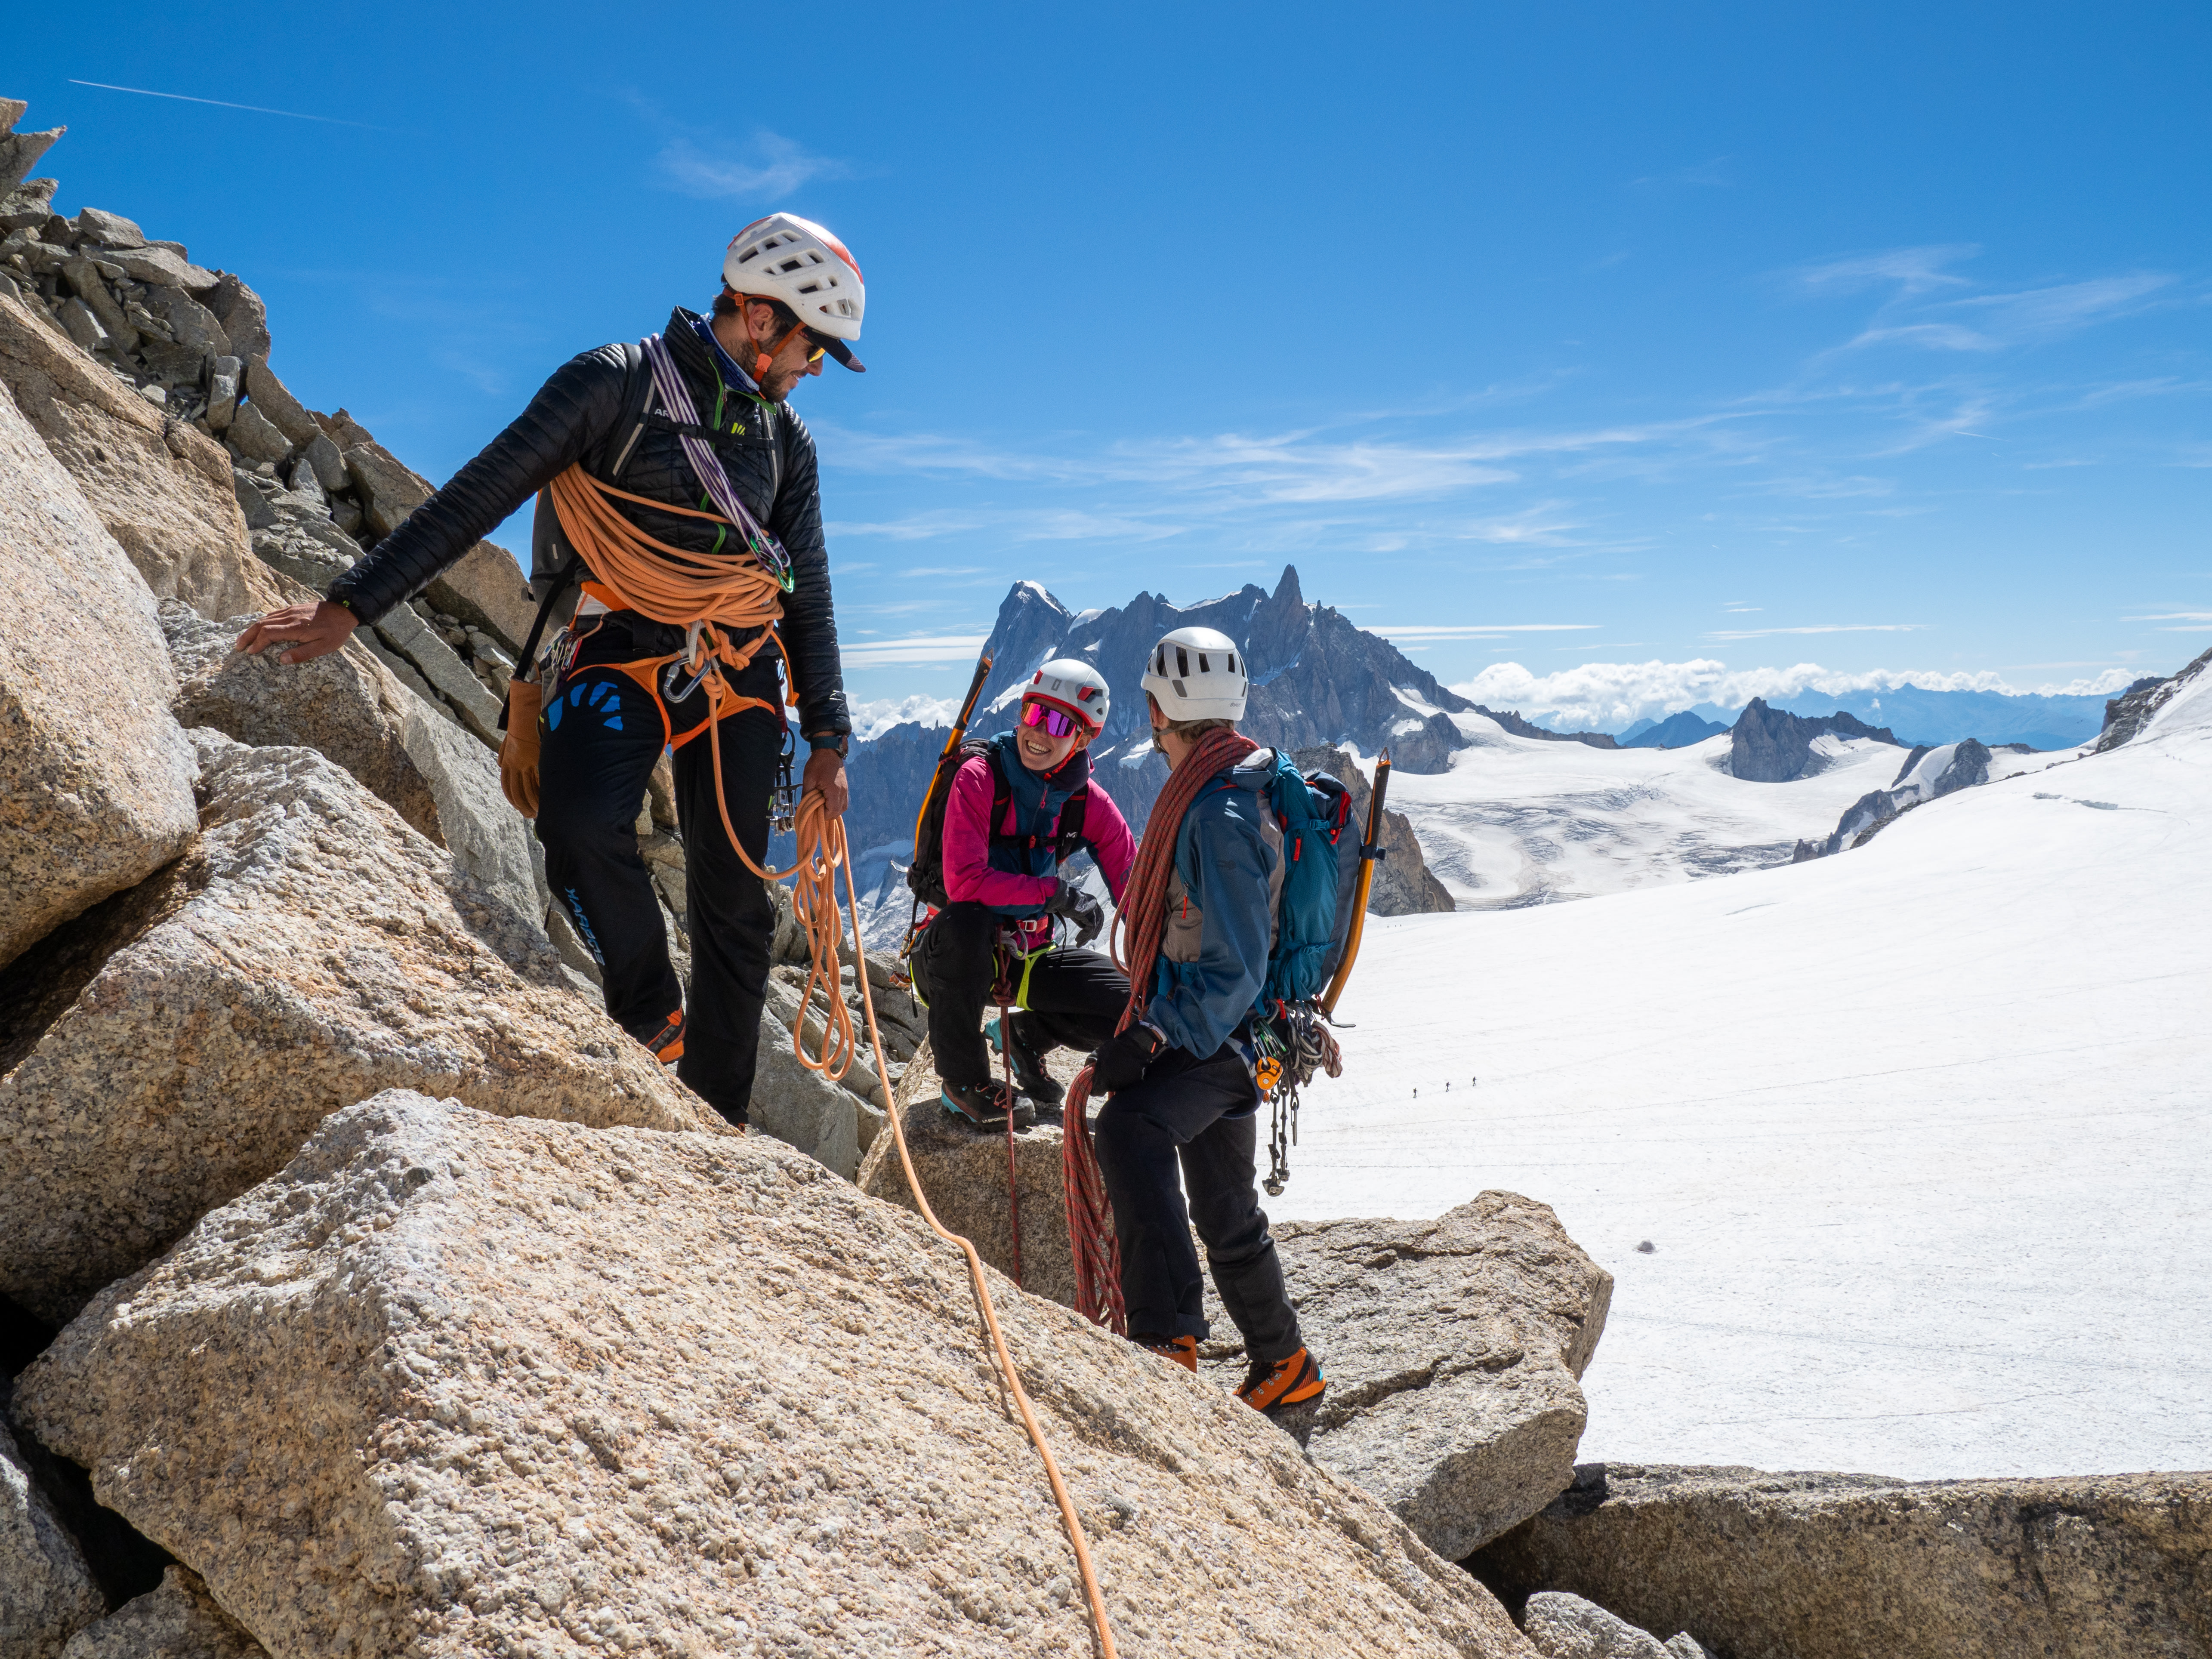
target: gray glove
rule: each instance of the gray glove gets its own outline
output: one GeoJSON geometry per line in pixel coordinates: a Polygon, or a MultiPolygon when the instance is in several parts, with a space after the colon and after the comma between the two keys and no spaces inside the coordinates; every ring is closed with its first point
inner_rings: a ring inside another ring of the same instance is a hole
{"type": "Polygon", "coordinates": [[[1105,922],[1104,912],[1094,897],[1080,887],[1061,878],[1054,895],[1046,906],[1048,914],[1069,919],[1077,927],[1077,947],[1087,946],[1103,929],[1105,922]]]}

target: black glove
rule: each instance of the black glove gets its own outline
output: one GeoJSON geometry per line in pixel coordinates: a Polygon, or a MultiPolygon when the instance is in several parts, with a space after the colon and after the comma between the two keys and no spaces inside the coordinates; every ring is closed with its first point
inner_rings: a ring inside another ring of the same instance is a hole
{"type": "Polygon", "coordinates": [[[1164,1036],[1146,1024],[1137,1023],[1109,1040],[1090,1056],[1093,1091],[1111,1094],[1140,1083],[1148,1066],[1168,1046],[1164,1036]]]}
{"type": "Polygon", "coordinates": [[[1078,948],[1089,945],[1103,928],[1105,920],[1103,908],[1089,892],[1062,878],[1053,898],[1047,904],[1047,914],[1069,918],[1076,926],[1078,948]]]}

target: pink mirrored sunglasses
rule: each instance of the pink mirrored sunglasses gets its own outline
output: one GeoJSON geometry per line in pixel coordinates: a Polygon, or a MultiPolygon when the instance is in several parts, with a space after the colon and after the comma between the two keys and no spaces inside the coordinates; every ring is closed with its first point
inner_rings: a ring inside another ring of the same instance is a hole
{"type": "Polygon", "coordinates": [[[1032,727],[1042,726],[1048,735],[1055,738],[1066,737],[1082,729],[1081,725],[1073,716],[1057,708],[1037,700],[1028,700],[1024,703],[1021,720],[1023,725],[1032,727]]]}

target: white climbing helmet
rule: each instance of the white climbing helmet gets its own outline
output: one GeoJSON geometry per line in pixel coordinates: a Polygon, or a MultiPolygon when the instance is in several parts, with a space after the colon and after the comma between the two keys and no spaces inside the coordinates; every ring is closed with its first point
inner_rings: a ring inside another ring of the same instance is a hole
{"type": "Polygon", "coordinates": [[[810,329],[836,342],[827,349],[848,367],[860,367],[842,343],[860,338],[865,301],[864,279],[849,251],[824,226],[780,211],[753,222],[737,234],[729,245],[722,270],[725,285],[739,295],[781,301],[810,329]]]}
{"type": "Polygon", "coordinates": [[[1141,683],[1170,721],[1241,719],[1246,708],[1249,682],[1240,649],[1225,634],[1200,626],[1173,629],[1157,644],[1141,683]]]}
{"type": "Polygon", "coordinates": [[[1022,702],[1040,702],[1060,709],[1078,720],[1091,738],[1096,738],[1103,729],[1110,710],[1110,692],[1103,677],[1096,667],[1080,659],[1066,658],[1049,660],[1036,672],[1030,684],[1023,691],[1022,702]]]}

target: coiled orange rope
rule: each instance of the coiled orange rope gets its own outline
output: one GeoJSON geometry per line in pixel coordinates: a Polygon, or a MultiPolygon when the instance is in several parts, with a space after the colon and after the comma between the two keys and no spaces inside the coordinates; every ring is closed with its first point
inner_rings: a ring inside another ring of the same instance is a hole
{"type": "MultiPolygon", "coordinates": [[[[858,1036],[840,988],[840,957],[846,921],[838,903],[836,872],[842,866],[858,983],[879,1089],[908,1186],[928,1226],[962,1251],[1001,1376],[1047,1474],[1077,1565],[1102,1659],[1117,1659],[1103,1595],[1071,1495],[1020,1379],[997,1317],[980,1256],[968,1240],[944,1227],[927,1200],[913,1162],[890,1082],[860,935],[857,892],[842,817],[832,817],[819,791],[803,795],[795,817],[798,857],[787,872],[765,872],[747,855],[722,803],[720,816],[732,846],[750,869],[769,881],[793,878],[793,908],[809,941],[811,972],[793,1035],[799,1061],[834,1081],[844,1078],[858,1054],[858,1036]],[[804,1043],[805,1012],[819,984],[828,1012],[821,1054],[810,1056],[804,1043]]],[[[723,666],[740,670],[757,653],[761,640],[733,650],[720,629],[768,628],[781,618],[781,584],[748,554],[700,555],[676,550],[646,535],[611,506],[608,496],[637,502],[655,511],[726,520],[617,491],[571,466],[551,486],[563,529],[597,580],[626,605],[656,621],[678,625],[705,624],[694,635],[711,651],[710,728],[718,803],[723,800],[718,726],[723,714],[769,703],[738,696],[720,681],[723,666]]]]}

